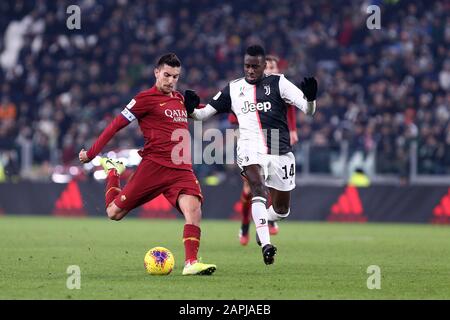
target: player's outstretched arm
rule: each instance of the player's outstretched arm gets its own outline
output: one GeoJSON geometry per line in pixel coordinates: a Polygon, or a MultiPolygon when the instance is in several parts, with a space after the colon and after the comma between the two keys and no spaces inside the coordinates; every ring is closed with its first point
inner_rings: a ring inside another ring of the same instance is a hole
{"type": "Polygon", "coordinates": [[[103,148],[111,139],[117,132],[126,126],[130,123],[123,115],[118,115],[103,131],[99,137],[88,151],[82,149],[79,154],[79,159],[81,163],[87,163],[97,156],[103,148]]]}
{"type": "Polygon", "coordinates": [[[204,107],[199,109],[198,107],[200,104],[200,99],[196,92],[192,90],[186,90],[184,96],[185,100],[184,105],[190,117],[196,120],[205,120],[209,118],[213,115],[217,113],[217,110],[210,105],[209,104],[204,107]]]}
{"type": "Polygon", "coordinates": [[[205,120],[217,113],[217,110],[214,108],[209,104],[208,104],[203,108],[199,109],[195,109],[194,112],[189,115],[195,120],[205,120]]]}
{"type": "Polygon", "coordinates": [[[200,98],[194,90],[186,89],[184,95],[184,105],[189,115],[191,115],[199,105],[200,103],[200,98]]]}
{"type": "Polygon", "coordinates": [[[301,90],[283,76],[281,76],[279,85],[281,97],[289,104],[294,105],[308,115],[314,115],[316,108],[317,82],[313,77],[309,78],[305,78],[301,85],[301,90]]]}
{"type": "Polygon", "coordinates": [[[307,114],[314,114],[316,105],[315,106],[315,102],[317,94],[317,82],[315,78],[311,77],[307,78],[305,77],[301,84],[301,89],[305,96],[308,103],[307,104],[307,114]]]}

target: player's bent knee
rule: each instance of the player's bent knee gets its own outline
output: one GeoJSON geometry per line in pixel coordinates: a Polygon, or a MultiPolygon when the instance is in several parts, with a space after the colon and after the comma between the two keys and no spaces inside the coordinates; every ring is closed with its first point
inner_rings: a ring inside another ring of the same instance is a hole
{"type": "Polygon", "coordinates": [[[289,206],[276,206],[278,207],[274,207],[274,211],[278,214],[282,215],[289,214],[290,209],[289,206]]]}
{"type": "Polygon", "coordinates": [[[116,206],[111,205],[111,206],[108,207],[106,211],[109,219],[114,221],[118,221],[122,219],[125,216],[126,212],[116,206]]]}
{"type": "Polygon", "coordinates": [[[115,221],[120,221],[123,217],[122,215],[118,214],[111,214],[113,215],[108,215],[109,219],[115,221]]]}
{"type": "Polygon", "coordinates": [[[268,208],[268,216],[270,221],[279,221],[285,219],[289,216],[290,212],[290,208],[288,207],[283,207],[285,206],[274,208],[273,206],[270,206],[269,210],[268,208]]]}
{"type": "Polygon", "coordinates": [[[113,211],[109,210],[107,210],[107,214],[109,219],[115,221],[119,221],[121,218],[119,214],[113,211]]]}

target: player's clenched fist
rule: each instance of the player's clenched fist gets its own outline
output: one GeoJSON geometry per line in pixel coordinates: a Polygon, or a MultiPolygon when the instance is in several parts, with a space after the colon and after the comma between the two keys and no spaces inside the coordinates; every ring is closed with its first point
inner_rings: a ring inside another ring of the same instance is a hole
{"type": "Polygon", "coordinates": [[[185,89],[184,100],[185,98],[184,105],[188,113],[189,114],[193,113],[195,109],[196,108],[197,108],[200,103],[200,99],[199,97],[194,90],[188,90],[190,89],[186,90],[185,89]]]}
{"type": "Polygon", "coordinates": [[[313,77],[309,77],[307,78],[305,77],[301,84],[300,88],[304,94],[308,102],[309,101],[313,101],[316,99],[317,91],[317,82],[315,78],[313,77]]]}
{"type": "Polygon", "coordinates": [[[86,163],[90,162],[90,160],[87,155],[87,150],[86,152],[83,148],[79,153],[79,161],[82,163],[86,163]]]}

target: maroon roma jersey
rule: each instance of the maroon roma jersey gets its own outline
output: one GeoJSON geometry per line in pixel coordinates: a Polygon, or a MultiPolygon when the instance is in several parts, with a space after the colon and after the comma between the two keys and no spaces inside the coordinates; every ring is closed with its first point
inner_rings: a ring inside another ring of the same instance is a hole
{"type": "Polygon", "coordinates": [[[190,140],[188,128],[187,112],[184,106],[184,98],[180,92],[173,91],[171,96],[165,95],[154,86],[151,88],[141,92],[135,96],[113,122],[108,126],[90,149],[87,154],[90,159],[96,156],[116,132],[133,121],[137,120],[144,137],[145,143],[143,150],[138,151],[142,158],[147,158],[163,166],[168,167],[188,170],[192,171],[190,140]]]}

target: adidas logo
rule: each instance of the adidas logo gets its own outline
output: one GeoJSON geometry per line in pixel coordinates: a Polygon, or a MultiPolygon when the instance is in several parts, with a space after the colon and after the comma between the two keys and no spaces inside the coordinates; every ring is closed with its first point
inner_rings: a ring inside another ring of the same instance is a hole
{"type": "Polygon", "coordinates": [[[86,216],[86,212],[84,209],[81,193],[79,189],[78,185],[75,181],[71,181],[67,186],[65,190],[61,193],[60,197],[56,200],[55,205],[53,212],[53,215],[60,216],[86,216]]]}
{"type": "Polygon", "coordinates": [[[367,222],[367,217],[363,215],[363,208],[362,204],[357,188],[352,186],[347,186],[345,189],[343,194],[339,196],[337,202],[333,204],[330,210],[331,212],[327,219],[328,221],[341,222],[367,222]]]}
{"type": "Polygon", "coordinates": [[[440,201],[440,202],[433,210],[433,217],[431,221],[432,223],[441,224],[450,224],[450,189],[449,187],[447,194],[444,195],[440,201]]]}

